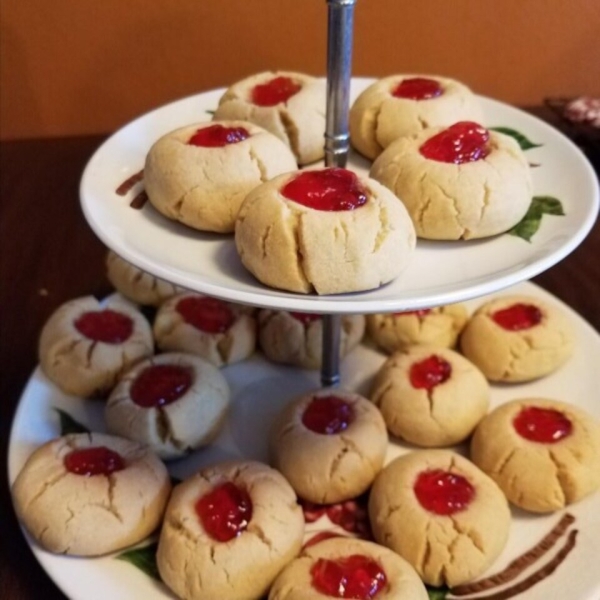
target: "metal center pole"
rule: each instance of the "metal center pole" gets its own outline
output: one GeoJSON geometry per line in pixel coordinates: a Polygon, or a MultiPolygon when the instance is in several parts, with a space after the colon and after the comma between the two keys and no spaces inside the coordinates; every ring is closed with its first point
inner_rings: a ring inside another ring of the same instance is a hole
{"type": "MultiPolygon", "coordinates": [[[[328,8],[327,86],[326,122],[325,141],[325,163],[327,167],[345,167],[349,149],[349,133],[348,122],[350,87],[354,8],[356,0],[327,0],[328,8]]],[[[341,315],[323,315],[323,326],[321,382],[323,387],[336,386],[340,384],[340,351],[341,315]]]]}

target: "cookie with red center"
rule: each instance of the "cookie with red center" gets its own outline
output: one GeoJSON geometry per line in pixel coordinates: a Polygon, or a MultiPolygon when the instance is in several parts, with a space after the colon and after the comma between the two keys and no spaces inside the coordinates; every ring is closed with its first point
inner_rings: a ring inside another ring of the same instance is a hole
{"type": "Polygon", "coordinates": [[[416,445],[427,447],[436,447],[453,445],[467,438],[486,413],[489,405],[489,386],[483,374],[470,362],[455,351],[441,347],[420,345],[408,347],[395,353],[385,362],[376,375],[371,389],[370,398],[382,413],[390,433],[416,445]]]}
{"type": "Polygon", "coordinates": [[[48,319],[41,332],[38,350],[40,364],[46,376],[66,393],[85,397],[104,395],[112,389],[122,374],[138,361],[153,354],[153,341],[149,323],[137,308],[123,299],[115,296],[101,303],[91,295],[69,301],[60,306],[48,319]]]}
{"type": "Polygon", "coordinates": [[[183,293],[184,289],[144,271],[124,259],[112,251],[108,251],[106,259],[107,278],[117,291],[126,298],[138,304],[157,307],[164,301],[178,293],[183,293]]]}
{"type": "Polygon", "coordinates": [[[482,574],[492,564],[502,551],[508,538],[511,516],[507,501],[497,484],[471,462],[456,453],[446,450],[422,450],[399,457],[386,466],[376,479],[371,490],[369,501],[369,514],[375,539],[399,554],[413,566],[426,584],[435,586],[446,585],[450,587],[472,580],[482,574]]]}
{"type": "Polygon", "coordinates": [[[153,326],[154,337],[159,348],[164,351],[192,353],[197,355],[218,367],[241,361],[249,357],[254,351],[256,344],[256,323],[251,310],[245,307],[191,292],[186,292],[173,297],[161,305],[156,315],[153,326]]]}
{"type": "Polygon", "coordinates": [[[259,186],[248,195],[241,208],[236,226],[235,241],[242,263],[258,280],[268,286],[300,293],[334,294],[372,289],[392,280],[406,267],[415,245],[414,228],[402,204],[390,191],[371,179],[357,176],[350,171],[338,167],[285,174],[259,186]]]}
{"type": "Polygon", "coordinates": [[[345,538],[337,538],[323,541],[307,548],[282,571],[275,581],[270,591],[269,600],[318,600],[326,598],[349,598],[363,600],[427,600],[428,596],[425,586],[409,563],[387,548],[367,541],[345,538]]]}
{"type": "Polygon", "coordinates": [[[68,435],[51,441],[38,448],[28,459],[14,482],[12,489],[14,504],[17,514],[27,530],[43,548],[55,553],[84,556],[96,556],[115,551],[142,541],[159,526],[171,489],[170,479],[162,462],[146,446],[117,437],[97,433],[68,435]]]}
{"type": "Polygon", "coordinates": [[[494,299],[485,303],[476,311],[467,324],[461,336],[460,345],[462,353],[478,367],[490,381],[509,382],[525,382],[544,376],[556,370],[568,360],[573,353],[575,343],[573,330],[565,314],[557,305],[548,303],[537,298],[517,295],[506,295],[494,299]]]}
{"type": "MultiPolygon", "coordinates": [[[[259,330],[258,337],[259,345],[266,357],[273,362],[292,365],[310,369],[317,369],[321,367],[323,325],[322,316],[317,314],[269,310],[265,309],[258,312],[258,322],[259,330]]],[[[360,343],[364,333],[365,325],[365,318],[361,315],[343,315],[341,320],[339,353],[341,358],[345,356],[360,343]]]]}
{"type": "Polygon", "coordinates": [[[273,466],[282,472],[301,498],[319,504],[330,504],[354,498],[366,491],[381,468],[386,454],[388,439],[384,421],[377,408],[365,398],[357,394],[337,389],[324,389],[296,399],[289,403],[274,422],[270,437],[270,455],[273,466]]]}
{"type": "Polygon", "coordinates": [[[393,142],[399,138],[418,134],[427,128],[447,126],[461,120],[482,120],[483,114],[479,101],[469,88],[460,82],[447,78],[423,75],[394,75],[377,81],[364,90],[357,98],[351,107],[349,124],[352,144],[360,153],[370,159],[374,159],[393,142]]]}
{"type": "Polygon", "coordinates": [[[106,425],[110,432],[148,445],[163,459],[179,458],[200,447],[210,444],[220,431],[225,421],[230,398],[228,384],[219,369],[196,355],[177,353],[165,353],[140,362],[123,376],[110,395],[105,410],[106,425]]]}
{"type": "Polygon", "coordinates": [[[395,193],[402,201],[410,214],[419,237],[428,239],[453,240],[489,237],[507,231],[522,219],[530,205],[533,193],[532,179],[527,159],[516,141],[510,136],[489,130],[474,121],[459,121],[445,128],[431,128],[411,137],[399,139],[386,148],[373,164],[369,175],[395,193]]]}
{"type": "Polygon", "coordinates": [[[324,154],[325,111],[326,101],[326,81],[305,74],[293,72],[264,72],[249,77],[234,84],[223,94],[213,117],[215,121],[238,119],[251,122],[274,134],[290,148],[301,166],[323,159],[324,154]]]}
{"type": "Polygon", "coordinates": [[[544,513],[559,510],[596,491],[600,486],[600,423],[580,408],[561,401],[542,398],[525,398],[509,402],[498,407],[482,420],[475,431],[471,444],[471,459],[496,481],[510,502],[523,509],[539,513],[544,513]]]}
{"type": "Polygon", "coordinates": [[[367,330],[372,340],[382,349],[389,354],[415,344],[433,345],[450,348],[455,346],[459,335],[467,321],[468,315],[465,305],[461,304],[448,305],[405,312],[367,315],[367,330]]]}
{"type": "Polygon", "coordinates": [[[166,512],[157,550],[157,564],[162,580],[178,597],[191,599],[228,598],[239,600],[256,600],[266,595],[271,584],[283,567],[298,554],[301,548],[304,531],[304,518],[293,490],[281,474],[264,464],[248,461],[232,461],[204,469],[175,487],[166,512]]]}
{"type": "Polygon", "coordinates": [[[254,124],[243,121],[228,121],[219,123],[199,123],[176,130],[165,135],[152,145],[146,159],[144,170],[144,181],[146,192],[151,203],[163,215],[198,230],[223,233],[233,232],[239,208],[244,198],[255,186],[276,176],[297,169],[296,160],[288,147],[275,136],[254,124]]]}

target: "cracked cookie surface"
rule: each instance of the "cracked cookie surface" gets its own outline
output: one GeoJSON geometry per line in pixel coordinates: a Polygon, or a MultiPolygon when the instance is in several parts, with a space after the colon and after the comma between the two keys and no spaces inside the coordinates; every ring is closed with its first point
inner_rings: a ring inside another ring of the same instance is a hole
{"type": "Polygon", "coordinates": [[[365,398],[357,394],[336,389],[323,389],[296,399],[289,403],[276,420],[270,433],[270,455],[273,466],[282,472],[302,499],[319,504],[328,504],[354,498],[366,491],[382,467],[387,449],[388,439],[384,421],[377,408],[365,398]],[[338,398],[347,403],[353,413],[353,418],[342,431],[329,434],[318,433],[308,428],[303,421],[303,415],[313,400],[331,396],[338,398]]]}
{"type": "Polygon", "coordinates": [[[556,370],[568,360],[574,351],[575,341],[573,330],[567,318],[559,308],[533,297],[509,295],[492,300],[478,308],[465,327],[460,339],[461,352],[479,368],[490,381],[509,382],[525,382],[544,376],[556,370]],[[507,330],[493,320],[494,314],[516,305],[531,306],[540,311],[540,322],[530,327],[517,330],[507,330]]]}
{"type": "Polygon", "coordinates": [[[284,569],[275,581],[269,593],[269,600],[323,600],[332,596],[319,592],[312,584],[311,570],[320,559],[339,561],[354,555],[371,559],[381,567],[386,579],[385,586],[375,595],[367,597],[375,597],[379,600],[427,600],[428,596],[425,586],[411,565],[397,554],[387,548],[371,542],[349,538],[339,538],[323,541],[306,549],[284,569]]]}
{"type": "Polygon", "coordinates": [[[417,234],[421,238],[439,240],[452,240],[482,238],[505,232],[521,220],[530,206],[533,194],[533,188],[530,170],[526,157],[516,141],[509,136],[489,130],[488,154],[483,158],[474,161],[457,164],[429,159],[421,154],[420,148],[428,140],[444,130],[441,128],[431,128],[411,137],[401,138],[392,143],[377,159],[372,165],[370,176],[392,190],[404,203],[413,221],[417,234]]]}
{"type": "Polygon", "coordinates": [[[183,600],[202,600],[227,598],[231,600],[257,600],[266,594],[270,585],[282,568],[297,555],[301,548],[304,531],[304,517],[293,490],[281,474],[264,464],[248,461],[232,461],[204,469],[175,487],[167,509],[157,551],[157,564],[163,581],[183,600]],[[218,542],[207,533],[194,507],[200,498],[225,482],[230,482],[246,491],[252,503],[252,515],[244,531],[227,542],[218,542]]]}
{"type": "Polygon", "coordinates": [[[458,121],[465,120],[481,121],[483,116],[479,101],[467,86],[449,78],[426,76],[427,78],[438,82],[443,92],[440,96],[423,100],[418,100],[394,97],[392,93],[395,87],[405,80],[424,76],[406,75],[394,75],[377,81],[364,90],[351,106],[349,124],[352,144],[360,153],[370,159],[374,159],[393,142],[401,137],[417,134],[427,128],[448,126],[458,121]]]}
{"type": "Polygon", "coordinates": [[[543,513],[559,510],[595,491],[600,487],[600,424],[582,409],[564,402],[543,398],[523,398],[506,403],[491,412],[477,427],[471,443],[471,455],[474,462],[498,483],[510,502],[526,510],[543,513]],[[529,440],[519,435],[514,425],[515,420],[522,411],[532,407],[548,411],[555,411],[566,418],[571,424],[570,434],[554,442],[546,443],[529,440]]]}
{"type": "Polygon", "coordinates": [[[216,121],[237,119],[251,122],[274,134],[290,148],[301,166],[323,159],[324,153],[325,113],[326,99],[326,81],[301,73],[279,71],[258,73],[234,84],[223,94],[213,118],[216,121]],[[251,101],[253,87],[281,77],[288,78],[300,86],[299,91],[284,101],[271,106],[258,106],[251,101]]]}
{"type": "Polygon", "coordinates": [[[413,566],[426,584],[437,586],[446,584],[451,587],[472,580],[482,574],[496,559],[506,544],[510,525],[510,512],[506,498],[494,481],[464,457],[447,450],[422,450],[399,457],[386,466],[376,479],[372,488],[369,501],[369,515],[375,539],[398,553],[413,566]],[[465,479],[474,489],[473,497],[465,508],[448,515],[435,514],[424,508],[419,501],[415,492],[415,483],[420,474],[432,470],[440,470],[465,479]]]}
{"type": "Polygon", "coordinates": [[[169,477],[164,465],[146,446],[113,436],[93,433],[64,436],[44,444],[31,455],[16,479],[12,489],[15,508],[19,517],[29,532],[43,548],[56,553],[84,556],[102,555],[140,542],[159,526],[171,489],[169,477]],[[74,450],[103,447],[120,454],[126,468],[105,475],[80,475],[68,471],[64,463],[65,456],[74,450]]]}
{"type": "Polygon", "coordinates": [[[112,297],[101,303],[91,296],[71,300],[58,307],[46,322],[41,332],[38,349],[40,364],[45,374],[62,390],[67,393],[84,397],[104,395],[114,387],[122,374],[138,361],[152,355],[153,351],[152,333],[148,322],[139,310],[123,299],[112,297]],[[82,333],[75,325],[78,319],[88,313],[98,313],[106,310],[112,311],[131,321],[131,334],[124,340],[113,343],[91,339],[82,333]]]}
{"type": "Polygon", "coordinates": [[[149,445],[162,459],[173,459],[185,456],[195,449],[210,444],[219,433],[225,421],[229,405],[230,395],[228,384],[218,368],[194,355],[179,353],[164,353],[141,362],[123,376],[108,398],[105,410],[106,426],[111,433],[149,445]],[[143,374],[157,366],[173,367],[189,375],[191,385],[172,402],[163,402],[169,391],[168,389],[156,406],[141,406],[132,399],[132,388],[143,374]]]}
{"type": "Polygon", "coordinates": [[[270,287],[301,293],[333,294],[366,290],[376,288],[398,276],[407,265],[416,244],[414,228],[404,206],[390,191],[372,179],[358,178],[367,196],[367,202],[355,210],[318,210],[304,206],[283,196],[280,190],[297,175],[285,174],[255,188],[246,198],[239,212],[235,234],[236,246],[243,265],[260,281],[270,287]]]}
{"type": "Polygon", "coordinates": [[[151,148],[147,156],[144,171],[145,188],[152,205],[165,216],[199,230],[223,233],[233,232],[239,208],[246,195],[257,185],[276,176],[297,169],[296,160],[288,147],[275,136],[258,126],[244,121],[228,121],[225,125],[232,128],[243,128],[250,134],[246,139],[220,147],[200,147],[187,143],[198,130],[210,127],[212,123],[199,123],[175,130],[160,138],[151,148]]]}
{"type": "Polygon", "coordinates": [[[489,386],[483,374],[472,363],[456,352],[442,347],[420,345],[406,348],[393,354],[376,374],[369,398],[380,409],[390,433],[418,446],[437,447],[453,445],[467,438],[487,412],[490,395],[489,386]],[[424,387],[416,388],[411,381],[411,370],[415,364],[433,357],[437,357],[449,365],[451,370],[448,379],[428,389],[424,387]]]}

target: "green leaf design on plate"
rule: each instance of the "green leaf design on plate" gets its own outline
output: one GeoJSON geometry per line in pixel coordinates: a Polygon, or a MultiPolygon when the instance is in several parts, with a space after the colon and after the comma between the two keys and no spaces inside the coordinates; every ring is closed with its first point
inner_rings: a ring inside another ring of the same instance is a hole
{"type": "Polygon", "coordinates": [[[61,435],[75,434],[80,433],[90,433],[90,431],[87,427],[80,423],[72,417],[65,411],[58,408],[53,409],[58,413],[60,421],[60,429],[61,435]]]}
{"type": "Polygon", "coordinates": [[[435,587],[425,586],[430,600],[445,600],[450,591],[448,587],[433,588],[435,587]]]}
{"type": "Polygon", "coordinates": [[[120,554],[115,557],[119,560],[122,560],[128,562],[142,571],[147,575],[159,581],[161,580],[157,566],[156,558],[157,542],[146,546],[129,550],[120,554]]]}
{"type": "Polygon", "coordinates": [[[207,114],[214,115],[216,111],[214,110],[207,110],[205,111],[207,114]]]}
{"type": "Polygon", "coordinates": [[[508,231],[509,234],[520,237],[529,242],[533,236],[539,229],[543,215],[545,214],[557,216],[564,216],[565,214],[561,202],[556,198],[549,196],[534,196],[527,212],[520,222],[508,231]]]}
{"type": "Polygon", "coordinates": [[[487,129],[494,131],[502,133],[514,138],[519,144],[522,150],[527,150],[538,147],[542,147],[542,144],[538,144],[531,141],[524,135],[518,131],[511,128],[505,127],[491,127],[487,129]]]}

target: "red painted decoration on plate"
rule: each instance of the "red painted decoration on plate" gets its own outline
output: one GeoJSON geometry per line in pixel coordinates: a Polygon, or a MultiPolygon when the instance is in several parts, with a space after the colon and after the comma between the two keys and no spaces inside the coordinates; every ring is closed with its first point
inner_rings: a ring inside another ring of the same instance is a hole
{"type": "Polygon", "coordinates": [[[224,333],[231,327],[235,320],[235,317],[232,310],[222,301],[214,298],[199,296],[186,296],[177,302],[176,309],[183,318],[185,322],[202,331],[208,333],[224,333]]]}
{"type": "Polygon", "coordinates": [[[433,355],[423,360],[415,363],[410,368],[409,376],[412,386],[417,389],[426,389],[430,391],[436,386],[448,380],[451,375],[452,369],[451,364],[437,355],[433,355]]]}
{"type": "Polygon", "coordinates": [[[517,303],[505,309],[497,311],[492,314],[492,319],[503,328],[510,331],[518,331],[531,328],[539,324],[542,319],[542,313],[537,306],[523,303],[517,303]]]}
{"type": "Polygon", "coordinates": [[[552,444],[557,442],[570,435],[573,427],[572,422],[562,412],[552,409],[542,408],[531,406],[523,408],[513,421],[513,425],[516,431],[524,438],[530,441],[541,443],[552,444]]]}
{"type": "Polygon", "coordinates": [[[195,510],[206,532],[214,539],[220,542],[228,542],[245,531],[252,517],[253,508],[251,499],[248,493],[231,482],[225,482],[203,496],[196,502],[195,510]]]}
{"type": "Polygon", "coordinates": [[[176,365],[153,365],[143,370],[136,378],[130,387],[130,396],[134,403],[144,408],[161,407],[170,404],[183,396],[192,385],[192,374],[190,369],[176,365]]]}
{"type": "Polygon", "coordinates": [[[312,313],[294,312],[290,312],[290,315],[295,319],[301,322],[304,326],[308,326],[311,323],[322,318],[321,315],[312,313]]]}
{"type": "Polygon", "coordinates": [[[317,560],[311,569],[311,582],[313,587],[322,594],[338,598],[344,598],[360,600],[370,600],[374,598],[386,587],[387,581],[386,575],[382,567],[374,560],[368,556],[356,554],[334,560],[322,558],[317,560]]]}
{"type": "Polygon", "coordinates": [[[489,130],[474,122],[462,121],[451,126],[430,138],[421,145],[420,152],[426,158],[440,162],[459,164],[476,161],[484,158],[491,152],[488,146],[489,136],[489,130]]]}
{"type": "Polygon", "coordinates": [[[253,104],[266,107],[274,106],[280,103],[287,102],[288,99],[300,91],[302,86],[288,77],[284,76],[278,76],[263,84],[259,84],[252,88],[251,97],[253,104]]]}
{"type": "Polygon", "coordinates": [[[120,344],[127,340],[133,333],[133,321],[129,316],[109,309],[98,311],[90,311],[83,314],[75,320],[74,324],[77,330],[83,335],[92,341],[113,344],[120,344]]]}
{"type": "Polygon", "coordinates": [[[105,475],[109,475],[117,471],[123,470],[126,466],[124,460],[120,454],[104,446],[99,446],[73,450],[64,456],[63,463],[66,469],[71,473],[84,476],[105,475]]]}
{"type": "Polygon", "coordinates": [[[402,80],[392,91],[393,97],[416,100],[425,100],[438,97],[443,94],[444,90],[438,81],[427,78],[416,77],[402,80]]]}
{"type": "Polygon", "coordinates": [[[413,488],[419,503],[428,511],[438,515],[446,516],[451,515],[466,509],[475,496],[475,490],[472,484],[463,476],[439,469],[434,469],[419,473],[413,488]]]}
{"type": "Polygon", "coordinates": [[[187,144],[201,147],[222,147],[240,142],[250,137],[249,131],[242,127],[226,127],[220,124],[216,124],[196,130],[196,133],[188,140],[187,144]]]}
{"type": "Polygon", "coordinates": [[[314,397],[303,412],[302,419],[303,424],[309,429],[317,433],[329,435],[338,433],[347,429],[354,418],[354,411],[352,406],[340,397],[333,395],[326,396],[314,397]]]}
{"type": "Polygon", "coordinates": [[[305,171],[297,175],[286,184],[281,191],[283,196],[300,204],[316,210],[327,211],[346,211],[358,208],[367,202],[367,195],[355,174],[348,170],[340,168],[327,168],[322,170],[305,171]]]}

